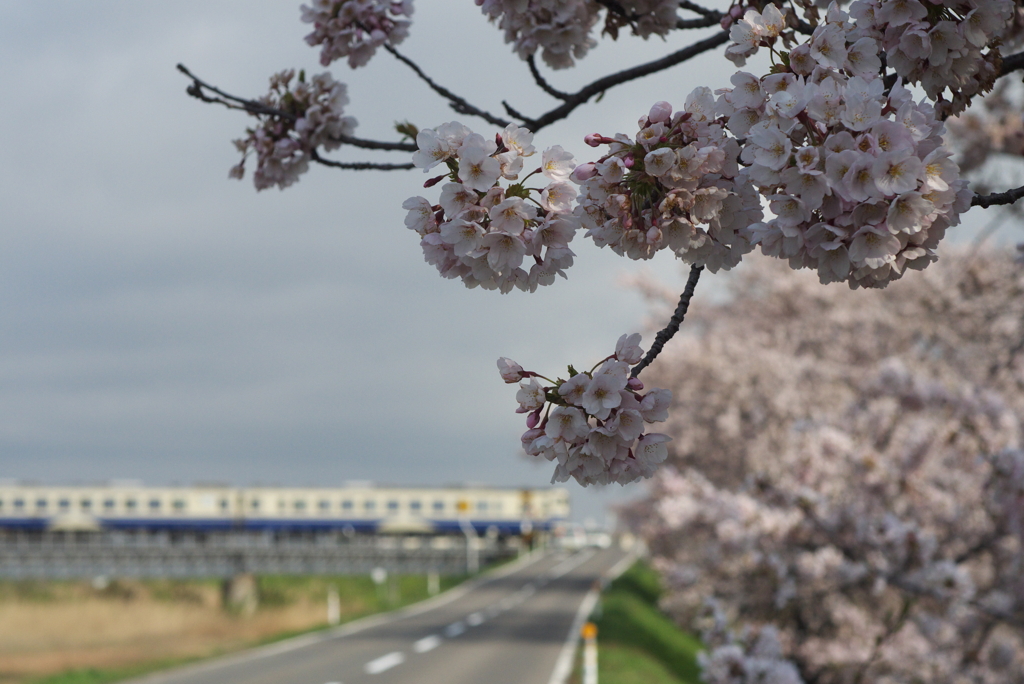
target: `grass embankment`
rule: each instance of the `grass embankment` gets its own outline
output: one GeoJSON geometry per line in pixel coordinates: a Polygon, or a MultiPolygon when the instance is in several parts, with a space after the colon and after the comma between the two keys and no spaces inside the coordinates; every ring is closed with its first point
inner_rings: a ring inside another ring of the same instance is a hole
{"type": "MultiPolygon", "coordinates": [[[[178,665],[325,628],[328,587],[337,588],[342,623],[428,598],[427,581],[424,575],[393,576],[379,588],[366,576],[259,576],[259,607],[249,616],[223,607],[219,580],[117,580],[99,589],[84,581],[0,581],[0,684],[107,684],[178,665]]],[[[441,590],[448,589],[467,577],[440,577],[441,590]]]]}
{"type": "MultiPolygon", "coordinates": [[[[703,646],[695,636],[682,631],[658,609],[657,603],[662,591],[658,575],[643,562],[638,562],[613,582],[603,594],[596,623],[598,628],[598,670],[600,684],[698,684],[700,680],[696,656],[703,646]]],[[[582,681],[580,669],[573,676],[576,682],[582,681]]]]}

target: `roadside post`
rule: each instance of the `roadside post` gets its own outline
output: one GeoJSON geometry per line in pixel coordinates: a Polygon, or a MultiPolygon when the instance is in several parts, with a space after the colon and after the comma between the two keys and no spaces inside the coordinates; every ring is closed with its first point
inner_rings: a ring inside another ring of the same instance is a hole
{"type": "Polygon", "coordinates": [[[598,674],[597,635],[597,626],[592,622],[586,622],[582,628],[581,635],[584,641],[583,666],[583,684],[598,684],[598,674]]]}

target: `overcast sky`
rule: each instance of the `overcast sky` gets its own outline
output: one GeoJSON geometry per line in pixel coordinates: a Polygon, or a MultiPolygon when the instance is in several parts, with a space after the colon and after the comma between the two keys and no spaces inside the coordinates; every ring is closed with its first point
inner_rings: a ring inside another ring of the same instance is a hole
{"type": "MultiPolygon", "coordinates": [[[[0,2],[0,370],[0,477],[68,484],[134,477],[155,485],[197,483],[332,485],[355,479],[426,485],[471,481],[499,485],[547,485],[551,470],[518,456],[523,417],[515,414],[515,388],[501,384],[494,360],[507,355],[532,370],[558,374],[568,363],[589,364],[610,353],[619,334],[645,329],[645,304],[620,281],[643,267],[681,290],[682,272],[669,256],[640,267],[577,237],[571,277],[532,295],[468,290],[424,264],[416,235],[404,228],[402,200],[424,192],[421,171],[390,173],[313,169],[283,193],[227,179],[248,117],[190,99],[175,64],[181,61],[206,80],[244,97],[264,94],[269,74],[289,66],[319,73],[318,50],[306,46],[297,2],[0,2]]],[[[500,113],[502,99],[533,115],[555,105],[534,87],[526,69],[470,0],[418,1],[410,38],[399,47],[439,81],[483,107],[500,113]]],[[[536,136],[537,149],[560,143],[583,160],[595,154],[581,142],[585,133],[635,132],[637,119],[658,99],[678,105],[697,86],[726,87],[733,68],[716,53],[607,93],[604,100],[536,136]]],[[[455,115],[406,69],[382,51],[362,70],[332,64],[333,76],[347,83],[359,137],[395,140],[391,122],[407,119],[424,128],[456,119],[489,136],[496,130],[487,123],[455,115]]],[[[575,69],[552,74],[553,85],[570,91],[599,76],[676,50],[702,33],[688,33],[646,43],[632,37],[596,49],[575,69]]],[[[596,515],[604,503],[641,492],[635,488],[586,491],[569,484],[581,514],[596,515]]],[[[341,151],[336,158],[362,161],[368,154],[341,151]]]]}

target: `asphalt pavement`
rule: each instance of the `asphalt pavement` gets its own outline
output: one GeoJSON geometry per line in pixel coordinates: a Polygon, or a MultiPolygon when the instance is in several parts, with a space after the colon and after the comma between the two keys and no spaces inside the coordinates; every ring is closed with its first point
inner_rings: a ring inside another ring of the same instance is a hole
{"type": "Polygon", "coordinates": [[[586,549],[573,553],[534,554],[424,602],[392,613],[374,616],[328,630],[135,680],[131,684],[558,684],[571,666],[571,641],[596,600],[595,583],[626,565],[626,554],[616,549],[586,549]]]}

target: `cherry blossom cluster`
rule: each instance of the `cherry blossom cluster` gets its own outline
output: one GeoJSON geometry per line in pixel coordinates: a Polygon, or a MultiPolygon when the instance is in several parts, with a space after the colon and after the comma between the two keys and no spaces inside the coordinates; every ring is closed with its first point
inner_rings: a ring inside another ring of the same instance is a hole
{"type": "Polygon", "coordinates": [[[247,137],[233,141],[243,158],[229,173],[230,177],[240,179],[244,176],[246,161],[250,153],[256,153],[257,167],[253,175],[254,184],[258,191],[275,185],[282,189],[294,183],[307,170],[311,154],[318,146],[330,151],[339,147],[338,136],[352,134],[357,123],[353,117],[343,115],[344,107],[348,102],[345,84],[335,81],[328,71],[306,80],[304,72],[300,72],[296,80],[295,70],[285,70],[270,77],[270,93],[259,99],[260,103],[282,114],[256,115],[262,121],[257,127],[247,129],[247,137]]]}
{"type": "Polygon", "coordinates": [[[640,334],[620,336],[615,352],[587,372],[577,372],[571,365],[568,370],[569,378],[552,380],[529,371],[507,358],[498,359],[498,369],[506,383],[519,383],[517,413],[527,413],[527,430],[522,436],[522,445],[528,455],[558,462],[551,482],[565,482],[571,477],[583,486],[616,482],[623,485],[651,477],[668,455],[667,443],[672,438],[660,433],[644,433],[644,423],[663,422],[667,417],[673,394],[667,390],[655,388],[642,395],[643,383],[629,376],[629,367],[641,362],[640,334]]]}
{"type": "Polygon", "coordinates": [[[413,10],[412,0],[311,0],[311,5],[301,5],[301,21],[314,25],[314,31],[304,38],[310,46],[322,45],[320,61],[323,66],[347,56],[349,65],[353,68],[366,65],[379,46],[386,44],[397,45],[408,36],[410,21],[401,17],[411,17],[413,10]]]}
{"type": "Polygon", "coordinates": [[[997,76],[1000,56],[996,43],[1010,25],[1014,10],[1014,0],[858,0],[850,5],[850,13],[856,24],[858,35],[878,40],[890,66],[908,83],[919,83],[944,115],[963,112],[974,95],[990,90],[997,76]],[[943,94],[947,87],[952,94],[951,102],[943,102],[943,94]]]}
{"type": "Polygon", "coordinates": [[[683,110],[674,113],[669,102],[657,102],[639,123],[641,129],[633,139],[623,134],[610,138],[595,134],[585,139],[592,146],[608,144],[611,151],[596,162],[583,164],[576,169],[571,178],[582,186],[577,214],[596,244],[633,259],[648,259],[666,247],[686,262],[704,264],[711,271],[733,268],[752,247],[743,230],[763,217],[759,198],[737,160],[741,145],[727,134],[721,122],[714,120],[715,98],[709,89],[701,87],[689,94],[683,110]]]}
{"type": "MultiPolygon", "coordinates": [[[[789,260],[794,268],[816,268],[822,283],[847,281],[851,287],[882,287],[901,276],[905,269],[922,269],[935,259],[934,251],[948,227],[959,224],[959,213],[969,208],[971,195],[942,139],[944,128],[930,102],[914,102],[910,91],[898,82],[888,91],[878,74],[880,66],[876,40],[861,36],[835,3],[808,42],[795,47],[786,57],[789,66],[762,78],[740,71],[731,78],[734,88],[722,90],[717,110],[733,134],[746,139],[741,158],[751,179],[767,199],[774,218],[751,226],[746,234],[765,254],[789,260]]],[[[776,33],[782,15],[770,4],[760,22],[748,12],[748,24],[767,36],[776,33]]]]}
{"type": "MultiPolygon", "coordinates": [[[[845,29],[832,19],[838,12],[832,7],[829,11],[831,28],[794,50],[796,57],[806,59],[807,50],[834,54],[834,61],[842,62],[848,51],[841,38],[853,46],[864,39],[875,42],[875,51],[885,52],[887,64],[907,83],[920,83],[943,116],[963,112],[975,94],[988,91],[997,77],[1000,57],[998,42],[1010,29],[1015,8],[1012,0],[857,0],[848,7],[854,24],[845,29]],[[950,102],[943,98],[947,88],[951,94],[950,102]]],[[[739,67],[762,46],[774,50],[780,42],[797,42],[793,28],[796,17],[769,3],[761,12],[751,8],[741,15],[741,5],[735,5],[722,23],[730,28],[731,43],[725,55],[739,67]]],[[[816,24],[818,12],[813,3],[803,2],[806,16],[816,24]]],[[[877,74],[881,66],[871,61],[877,74]]]]}
{"type": "Polygon", "coordinates": [[[705,627],[701,634],[703,644],[707,650],[698,654],[698,663],[701,668],[701,680],[706,684],[737,684],[741,682],[763,682],[773,684],[803,684],[804,680],[792,662],[785,657],[778,630],[772,625],[763,625],[755,629],[746,625],[739,635],[731,629],[726,614],[719,602],[710,597],[705,602],[705,609],[708,614],[705,627]]]}
{"type": "MultiPolygon", "coordinates": [[[[603,9],[602,3],[590,0],[475,0],[483,12],[505,32],[505,42],[511,44],[519,58],[526,59],[540,50],[542,59],[553,69],[562,69],[574,66],[575,60],[583,58],[597,43],[591,34],[603,9]]],[[[620,26],[629,26],[634,33],[646,39],[652,34],[663,36],[676,25],[678,4],[675,0],[621,0],[617,4],[623,14],[607,13],[604,30],[615,37],[620,26]]]]}
{"type": "Polygon", "coordinates": [[[600,6],[593,0],[534,0],[528,3],[515,0],[475,0],[482,10],[505,34],[505,42],[513,45],[513,49],[522,60],[540,51],[543,59],[553,70],[571,67],[597,44],[590,31],[597,22],[600,6]]]}
{"type": "Polygon", "coordinates": [[[522,180],[503,189],[498,180],[518,181],[526,158],[535,155],[532,132],[511,124],[490,140],[453,121],[435,128],[419,130],[413,163],[426,171],[443,163],[448,172],[425,182],[427,188],[447,179],[437,205],[420,196],[410,198],[402,205],[408,212],[405,225],[419,234],[425,257],[445,278],[460,278],[470,288],[478,286],[486,289],[535,291],[539,285],[549,285],[572,264],[574,255],[568,245],[579,228],[579,221],[571,212],[577,189],[567,180],[575,165],[572,155],[556,145],[543,151],[541,165],[522,180]],[[527,188],[524,181],[539,173],[551,181],[543,188],[527,188]]]}

